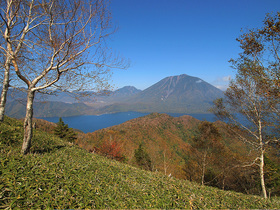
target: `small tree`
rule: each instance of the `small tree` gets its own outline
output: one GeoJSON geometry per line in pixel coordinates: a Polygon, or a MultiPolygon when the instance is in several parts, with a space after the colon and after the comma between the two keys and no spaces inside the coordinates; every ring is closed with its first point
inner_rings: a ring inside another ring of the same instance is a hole
{"type": "Polygon", "coordinates": [[[143,146],[143,143],[140,143],[139,148],[135,150],[135,154],[134,154],[136,161],[137,165],[141,167],[143,169],[148,170],[152,170],[152,163],[151,159],[149,155],[145,150],[143,146]]]}
{"type": "Polygon", "coordinates": [[[77,139],[77,135],[73,130],[73,129],[68,127],[68,124],[65,124],[61,117],[60,116],[58,124],[57,125],[54,130],[54,134],[58,136],[63,139],[67,140],[67,141],[72,143],[77,139]]]}
{"type": "Polygon", "coordinates": [[[199,127],[199,135],[193,138],[195,149],[196,147],[199,152],[198,162],[201,167],[201,184],[204,185],[205,180],[205,176],[207,168],[207,165],[210,161],[214,153],[217,153],[222,152],[222,146],[220,143],[221,136],[218,130],[214,124],[206,121],[204,121],[199,124],[198,129],[199,127]]]}

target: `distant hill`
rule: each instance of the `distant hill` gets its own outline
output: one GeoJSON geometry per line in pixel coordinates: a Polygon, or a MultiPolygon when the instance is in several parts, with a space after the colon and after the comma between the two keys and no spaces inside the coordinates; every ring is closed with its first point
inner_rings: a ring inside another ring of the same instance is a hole
{"type": "Polygon", "coordinates": [[[212,106],[215,99],[223,97],[223,91],[222,91],[197,77],[193,77],[183,74],[183,75],[167,77],[157,83],[146,89],[118,103],[103,107],[104,108],[99,111],[104,112],[135,111],[150,112],[181,113],[207,113],[209,108],[212,106]]]}
{"type": "MultiPolygon", "coordinates": [[[[89,94],[93,95],[89,98],[85,97],[81,102],[85,101],[91,103],[105,103],[105,104],[114,102],[118,102],[123,100],[139,92],[141,92],[142,91],[132,86],[125,86],[125,87],[118,89],[114,91],[106,90],[98,92],[88,91],[89,92],[84,92],[85,94],[89,94]]],[[[75,93],[70,93],[60,92],[55,95],[51,95],[47,96],[47,101],[57,101],[67,103],[76,103],[80,101],[75,100],[75,93]]]]}
{"type": "MultiPolygon", "coordinates": [[[[90,114],[94,112],[93,108],[83,103],[66,103],[55,101],[57,102],[51,101],[48,101],[44,102],[34,102],[34,117],[57,117],[57,116],[61,117],[72,116],[85,115],[90,114]]],[[[25,104],[27,104],[23,101],[19,101],[15,100],[6,104],[6,112],[8,116],[16,118],[23,118],[25,115],[25,104]]]]}
{"type": "Polygon", "coordinates": [[[117,103],[119,103],[126,100],[130,97],[142,91],[138,89],[133,86],[126,86],[124,87],[111,92],[109,92],[106,94],[100,94],[96,96],[95,97],[94,104],[93,102],[92,106],[95,107],[101,106],[101,107],[112,104],[117,103]]]}
{"type": "Polygon", "coordinates": [[[111,94],[111,97],[122,97],[120,98],[129,97],[135,95],[135,94],[140,92],[142,91],[138,89],[133,86],[126,86],[124,87],[119,89],[115,91],[111,94]]]}

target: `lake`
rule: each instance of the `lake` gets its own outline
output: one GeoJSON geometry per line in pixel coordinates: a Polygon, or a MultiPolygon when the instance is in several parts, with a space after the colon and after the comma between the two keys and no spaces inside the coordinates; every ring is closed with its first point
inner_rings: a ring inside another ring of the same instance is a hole
{"type": "MultiPolygon", "coordinates": [[[[74,117],[64,117],[62,118],[65,124],[67,124],[72,128],[78,129],[84,132],[84,133],[93,132],[97,130],[109,127],[120,124],[132,119],[144,116],[150,114],[150,113],[128,112],[120,112],[122,113],[117,113],[98,115],[72,116],[74,117]]],[[[189,115],[199,120],[206,120],[212,122],[216,121],[215,120],[215,116],[212,114],[189,114],[167,113],[173,117],[177,117],[185,115],[189,115]]],[[[40,118],[46,120],[48,120],[46,121],[57,123],[59,119],[59,117],[47,117],[43,118],[40,118]]]]}

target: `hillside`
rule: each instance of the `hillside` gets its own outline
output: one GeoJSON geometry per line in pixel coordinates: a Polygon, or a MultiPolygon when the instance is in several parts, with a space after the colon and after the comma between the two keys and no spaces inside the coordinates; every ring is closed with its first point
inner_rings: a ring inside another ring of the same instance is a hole
{"type": "MultiPolygon", "coordinates": [[[[157,171],[178,178],[202,183],[202,177],[205,184],[223,189],[259,195],[261,189],[259,184],[257,167],[237,167],[253,161],[256,156],[255,152],[249,148],[233,133],[231,133],[226,129],[227,125],[223,122],[217,121],[213,123],[198,120],[190,116],[172,117],[166,114],[153,113],[142,117],[130,120],[122,124],[99,130],[92,133],[80,134],[77,142],[79,146],[91,151],[138,167],[142,167],[152,171],[157,171]],[[138,164],[134,154],[141,144],[144,149],[150,158],[152,164],[140,165],[138,164]],[[205,132],[201,131],[200,126],[205,126],[205,132]]],[[[265,169],[267,174],[272,174],[280,172],[278,157],[274,155],[270,156],[267,152],[267,157],[271,164],[267,164],[265,169]]],[[[280,191],[280,187],[278,184],[280,176],[273,175],[273,178],[267,178],[267,186],[272,195],[279,195],[280,191]]]]}
{"type": "Polygon", "coordinates": [[[246,195],[229,191],[224,191],[209,187],[197,185],[188,181],[179,180],[165,176],[160,173],[144,171],[122,163],[108,159],[98,155],[90,153],[76,146],[63,141],[55,136],[36,130],[34,134],[33,147],[32,145],[31,154],[24,156],[20,155],[20,150],[22,134],[22,123],[16,120],[10,118],[6,118],[4,123],[0,124],[1,133],[0,134],[0,161],[1,165],[0,172],[0,207],[6,209],[6,208],[17,209],[61,209],[126,208],[181,208],[190,209],[195,208],[206,209],[223,209],[227,208],[236,209],[240,208],[245,209],[265,209],[280,208],[280,200],[276,198],[269,200],[265,200],[258,196],[246,195]]]}
{"type": "Polygon", "coordinates": [[[111,144],[115,143],[118,147],[119,153],[124,156],[129,164],[134,164],[134,150],[138,147],[140,143],[143,143],[153,160],[154,170],[164,171],[163,164],[163,153],[166,153],[166,161],[169,166],[166,173],[171,174],[179,178],[183,178],[181,167],[184,162],[182,156],[189,150],[189,146],[185,141],[191,138],[195,135],[197,126],[199,121],[189,116],[183,116],[179,118],[175,118],[165,114],[151,113],[153,114],[131,120],[119,125],[99,130],[92,133],[85,134],[82,138],[88,139],[85,143],[82,139],[79,144],[87,149],[92,151],[102,149],[107,144],[111,144]]]}

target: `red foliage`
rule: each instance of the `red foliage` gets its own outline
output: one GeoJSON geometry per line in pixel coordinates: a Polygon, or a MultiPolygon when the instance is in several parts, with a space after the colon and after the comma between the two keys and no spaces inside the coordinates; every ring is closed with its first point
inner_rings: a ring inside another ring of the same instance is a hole
{"type": "Polygon", "coordinates": [[[115,140],[106,140],[108,141],[104,141],[100,148],[98,149],[98,153],[99,153],[109,158],[114,159],[119,161],[123,161],[124,159],[124,155],[122,155],[122,148],[120,144],[120,143],[115,140]]]}

